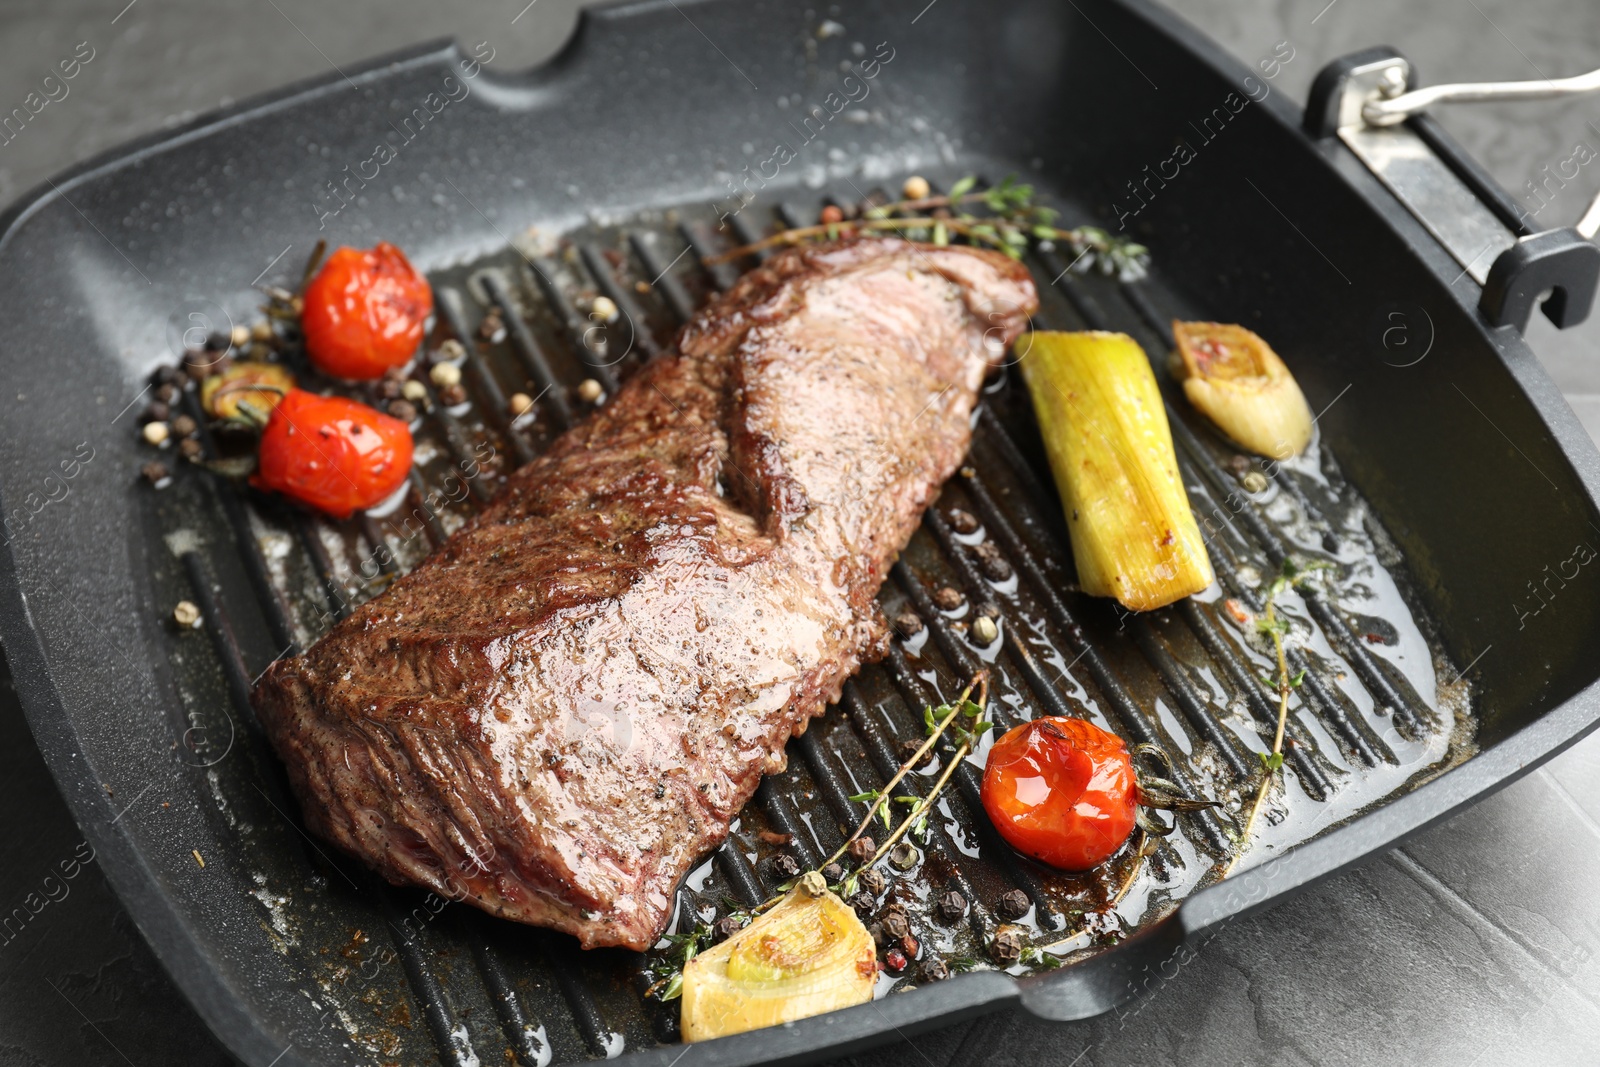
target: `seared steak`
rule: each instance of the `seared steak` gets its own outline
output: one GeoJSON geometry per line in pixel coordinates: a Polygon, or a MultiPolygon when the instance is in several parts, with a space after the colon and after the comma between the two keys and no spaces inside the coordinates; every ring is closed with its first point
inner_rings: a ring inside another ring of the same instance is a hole
{"type": "Polygon", "coordinates": [[[882,655],[885,627],[874,598],[892,561],[969,445],[969,417],[985,369],[1021,330],[1037,299],[1026,270],[996,253],[877,239],[785,251],[748,275],[683,330],[676,353],[645,365],[605,407],[511,477],[501,496],[421,566],[339,624],[304,655],[274,664],[254,690],[255,709],[287,766],[310,828],[400,883],[415,883],[506,918],[566,930],[589,946],[649,947],[668,921],[677,882],[726,832],[765,772],[783,767],[785,742],[831,702],[860,663],[882,655]]]}

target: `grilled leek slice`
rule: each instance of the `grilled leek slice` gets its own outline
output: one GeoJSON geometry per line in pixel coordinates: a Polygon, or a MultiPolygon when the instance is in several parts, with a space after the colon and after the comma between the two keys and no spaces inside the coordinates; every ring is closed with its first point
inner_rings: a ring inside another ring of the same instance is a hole
{"type": "Polygon", "coordinates": [[[1173,370],[1181,378],[1187,399],[1235,442],[1251,452],[1274,459],[1286,459],[1303,451],[1311,440],[1313,419],[1303,394],[1282,360],[1260,336],[1241,326],[1219,323],[1174,321],[1173,332],[1177,347],[1173,370]]]}
{"type": "Polygon", "coordinates": [[[871,1001],[876,983],[876,949],[872,937],[850,906],[827,888],[821,876],[812,871],[780,902],[727,940],[693,957],[683,969],[680,1026],[684,1041],[699,1041],[775,1025],[871,1001]]]}
{"type": "Polygon", "coordinates": [[[1112,597],[1134,611],[1152,610],[1206,589],[1213,579],[1212,568],[1180,478],[1165,409],[1148,358],[1133,338],[1115,332],[1040,332],[1025,335],[1017,343],[1021,371],[1030,391],[1048,456],[1064,505],[1081,589],[1093,595],[1112,597]]]}

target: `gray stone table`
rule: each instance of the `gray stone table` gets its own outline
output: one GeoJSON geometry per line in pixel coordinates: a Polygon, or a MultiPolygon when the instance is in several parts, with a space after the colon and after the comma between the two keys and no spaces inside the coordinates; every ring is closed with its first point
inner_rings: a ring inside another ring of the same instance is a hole
{"type": "MultiPolygon", "coordinates": [[[[1284,906],[1225,928],[1186,966],[1126,1012],[1076,1026],[1051,1027],[1015,1015],[994,1017],[858,1057],[862,1065],[1002,1063],[1069,1065],[1395,1064],[1399,1065],[1600,1064],[1600,795],[1600,738],[1399,850],[1323,884],[1284,906]]],[[[311,0],[0,0],[0,104],[18,103],[52,62],[86,39],[98,50],[91,70],[17,139],[0,147],[0,202],[9,201],[67,164],[218,105],[431,37],[492,38],[508,65],[535,61],[552,52],[571,27],[574,0],[443,5],[412,0],[352,0],[336,6],[311,0]]],[[[230,1061],[171,985],[92,864],[16,939],[0,945],[0,1065],[207,1064],[230,1061]]],[[[1326,60],[1374,42],[1400,46],[1432,80],[1556,77],[1600,66],[1600,3],[1585,0],[1172,0],[1178,11],[1241,57],[1254,58],[1289,40],[1297,54],[1277,85],[1300,96],[1326,60]]],[[[80,840],[23,724],[7,679],[0,695],[0,906],[21,900],[80,840]]],[[[1570,103],[1481,106],[1442,113],[1444,124],[1512,191],[1583,144],[1600,149],[1600,99],[1570,103]]],[[[1560,335],[1536,316],[1532,343],[1592,432],[1600,433],[1600,320],[1560,335]]],[[[1571,222],[1600,185],[1600,166],[1588,166],[1540,217],[1571,222]]]]}

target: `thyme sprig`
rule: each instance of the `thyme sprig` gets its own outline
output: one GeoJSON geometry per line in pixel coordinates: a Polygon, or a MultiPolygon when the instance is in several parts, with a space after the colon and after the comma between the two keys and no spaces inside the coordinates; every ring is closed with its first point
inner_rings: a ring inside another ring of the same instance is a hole
{"type": "Polygon", "coordinates": [[[664,1003],[677,999],[682,994],[683,972],[688,963],[703,949],[709,946],[713,935],[713,928],[708,924],[701,923],[686,933],[665,935],[664,939],[673,947],[664,960],[648,972],[656,980],[645,990],[644,997],[649,998],[653,996],[664,1003]]]}
{"type": "Polygon", "coordinates": [[[1090,225],[1065,230],[1055,225],[1059,213],[1035,201],[1034,187],[1009,176],[998,185],[978,191],[976,177],[962,178],[947,194],[902,200],[868,208],[856,218],[792,228],[705,260],[707,264],[726,262],[771,248],[864,233],[899,233],[909,238],[946,246],[954,236],[984,244],[1019,260],[1033,240],[1060,243],[1073,255],[1071,270],[1077,273],[1097,272],[1124,281],[1138,281],[1148,274],[1148,248],[1090,225]],[[976,214],[969,208],[981,208],[987,214],[976,214]]]}
{"type": "Polygon", "coordinates": [[[1284,762],[1283,750],[1289,699],[1295,689],[1301,686],[1305,673],[1303,669],[1291,678],[1287,662],[1284,640],[1290,633],[1289,622],[1277,612],[1278,601],[1285,592],[1299,589],[1319,572],[1335,569],[1331,563],[1322,560],[1299,565],[1291,558],[1286,558],[1279,574],[1269,586],[1265,599],[1265,610],[1255,621],[1256,631],[1270,637],[1278,670],[1278,679],[1262,678],[1263,684],[1275,691],[1278,698],[1278,713],[1273,744],[1270,752],[1259,754],[1263,767],[1263,775],[1241,835],[1241,841],[1247,841],[1271,787],[1284,762]]]}

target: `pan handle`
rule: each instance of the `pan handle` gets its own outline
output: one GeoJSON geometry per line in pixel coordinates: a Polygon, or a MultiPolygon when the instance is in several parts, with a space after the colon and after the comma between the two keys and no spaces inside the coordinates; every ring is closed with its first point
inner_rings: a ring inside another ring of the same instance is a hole
{"type": "Polygon", "coordinates": [[[1600,249],[1590,239],[1600,227],[1600,197],[1585,210],[1579,225],[1535,230],[1535,218],[1555,197],[1531,211],[1512,197],[1424,111],[1431,104],[1482,99],[1534,99],[1600,90],[1600,71],[1555,82],[1461,84],[1417,90],[1415,70],[1403,54],[1382,46],[1344,57],[1323,69],[1312,86],[1304,126],[1312,138],[1341,140],[1438,240],[1463,268],[1459,281],[1469,275],[1482,287],[1479,309],[1492,326],[1512,326],[1524,333],[1536,305],[1561,329],[1575,325],[1588,317],[1600,284],[1600,249]]]}

